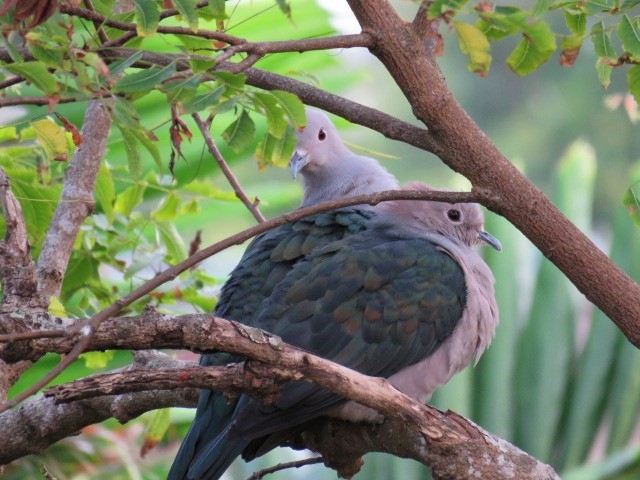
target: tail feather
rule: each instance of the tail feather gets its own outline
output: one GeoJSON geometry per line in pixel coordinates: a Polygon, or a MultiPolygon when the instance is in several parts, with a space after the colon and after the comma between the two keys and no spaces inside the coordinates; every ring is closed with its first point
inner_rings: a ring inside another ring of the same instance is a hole
{"type": "Polygon", "coordinates": [[[229,438],[229,431],[235,422],[229,422],[226,426],[215,439],[198,452],[188,469],[187,476],[187,480],[216,480],[220,478],[227,469],[240,454],[247,445],[247,441],[239,438],[229,438]]]}
{"type": "Polygon", "coordinates": [[[194,460],[206,446],[214,441],[228,425],[237,402],[227,402],[222,395],[208,390],[203,390],[198,403],[196,417],[179,449],[168,475],[167,480],[184,480],[192,478],[187,473],[194,460]]]}

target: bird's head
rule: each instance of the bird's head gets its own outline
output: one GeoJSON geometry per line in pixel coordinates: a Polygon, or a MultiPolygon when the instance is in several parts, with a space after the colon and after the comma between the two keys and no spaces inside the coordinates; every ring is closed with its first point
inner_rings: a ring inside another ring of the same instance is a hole
{"type": "MultiPolygon", "coordinates": [[[[475,203],[464,203],[450,204],[445,202],[425,201],[399,201],[395,202],[386,202],[390,204],[386,209],[389,213],[394,213],[405,216],[417,229],[434,231],[444,236],[456,239],[468,246],[481,245],[487,245],[501,252],[501,243],[494,237],[484,230],[484,218],[479,205],[475,203]]],[[[410,190],[433,191],[434,187],[418,182],[412,182],[402,187],[403,190],[410,190]]]]}
{"type": "Polygon", "coordinates": [[[289,164],[294,180],[299,173],[317,173],[326,168],[340,168],[339,159],[345,156],[345,151],[349,153],[342,141],[337,130],[327,116],[322,111],[306,108],[307,124],[302,130],[296,132],[297,142],[294,152],[289,164]]]}

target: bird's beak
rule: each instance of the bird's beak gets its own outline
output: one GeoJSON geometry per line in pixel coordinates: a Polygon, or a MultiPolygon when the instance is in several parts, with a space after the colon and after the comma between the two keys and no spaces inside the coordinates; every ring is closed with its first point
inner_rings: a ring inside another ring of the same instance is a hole
{"type": "Polygon", "coordinates": [[[478,238],[485,243],[498,251],[501,251],[502,249],[501,243],[494,237],[490,234],[484,231],[479,231],[478,234],[478,238]]]}
{"type": "Polygon", "coordinates": [[[295,150],[293,154],[289,163],[293,179],[296,180],[297,176],[300,171],[308,162],[309,154],[295,150]]]}

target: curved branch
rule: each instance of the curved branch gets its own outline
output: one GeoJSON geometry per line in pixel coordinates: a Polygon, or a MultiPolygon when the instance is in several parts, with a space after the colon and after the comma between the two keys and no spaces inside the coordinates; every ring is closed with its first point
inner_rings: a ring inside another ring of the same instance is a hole
{"type": "Polygon", "coordinates": [[[507,219],[530,239],[548,259],[554,263],[586,297],[607,315],[636,347],[640,346],[640,287],[613,262],[587,237],[578,229],[547,199],[545,195],[512,165],[473,121],[454,98],[438,66],[426,50],[421,39],[412,26],[401,19],[387,0],[373,0],[365,4],[356,0],[347,0],[363,30],[376,38],[375,44],[370,50],[383,63],[410,103],[414,113],[430,130],[438,147],[437,154],[445,164],[471,181],[474,191],[483,197],[482,204],[507,219]]]}
{"type": "MultiPolygon", "coordinates": [[[[393,388],[385,379],[369,377],[284,343],[281,339],[260,330],[205,314],[173,317],[149,312],[139,316],[109,319],[102,324],[91,342],[90,350],[184,347],[199,351],[226,351],[255,360],[249,363],[247,369],[242,365],[235,365],[229,368],[193,368],[163,372],[169,377],[161,380],[154,372],[129,368],[122,371],[120,386],[126,385],[125,375],[133,380],[133,388],[145,388],[206,385],[209,380],[223,379],[224,386],[233,392],[249,388],[252,394],[273,401],[279,381],[289,379],[309,381],[378,411],[387,418],[398,421],[419,435],[418,445],[427,444],[430,455],[440,458],[431,465],[438,472],[441,467],[458,473],[447,478],[467,478],[458,472],[478,471],[481,478],[493,478],[496,471],[505,478],[507,469],[516,473],[515,478],[556,478],[551,468],[540,463],[522,451],[484,431],[468,420],[451,412],[445,413],[415,401],[393,388]],[[148,384],[149,379],[155,380],[155,384],[148,384]]],[[[73,340],[43,340],[50,350],[62,353],[73,345],[73,340]]],[[[49,389],[58,393],[75,389],[71,385],[49,389]]],[[[4,418],[14,412],[8,412],[0,416],[0,426],[5,431],[4,418]]],[[[81,382],[99,383],[99,376],[81,382]]],[[[106,390],[115,388],[111,383],[106,390]]],[[[336,457],[333,453],[324,458],[336,457]]]]}
{"type": "Polygon", "coordinates": [[[82,128],[83,142],[75,151],[72,162],[65,171],[65,180],[61,197],[46,235],[38,261],[38,293],[46,297],[59,295],[62,283],[78,232],[83,222],[93,210],[94,204],[93,194],[99,168],[103,158],[111,121],[107,105],[108,101],[93,100],[87,108],[82,128]]]}
{"type": "Polygon", "coordinates": [[[198,113],[194,113],[192,116],[200,130],[210,153],[215,159],[230,185],[231,185],[237,198],[241,200],[254,217],[258,223],[263,223],[266,219],[262,214],[258,207],[259,201],[257,196],[253,202],[247,196],[216,145],[210,133],[210,124],[202,120],[198,113]]]}

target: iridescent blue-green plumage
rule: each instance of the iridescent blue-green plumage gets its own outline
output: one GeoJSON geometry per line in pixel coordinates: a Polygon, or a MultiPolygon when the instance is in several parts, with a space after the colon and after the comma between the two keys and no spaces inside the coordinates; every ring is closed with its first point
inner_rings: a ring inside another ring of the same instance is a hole
{"type": "MultiPolygon", "coordinates": [[[[426,237],[409,233],[383,222],[376,222],[374,213],[351,209],[318,216],[274,231],[256,239],[249,247],[240,264],[223,290],[216,314],[257,326],[282,337],[284,341],[369,375],[388,377],[428,356],[452,334],[465,309],[466,295],[465,275],[461,267],[448,253],[426,237]]],[[[342,397],[307,382],[292,382],[283,389],[275,404],[267,405],[243,395],[237,403],[226,404],[219,395],[208,392],[203,393],[194,425],[174,464],[175,474],[169,478],[218,479],[237,455],[251,457],[264,451],[263,444],[270,436],[305,423],[346,402],[342,397]]],[[[202,363],[209,364],[231,359],[209,354],[202,363]]]]}
{"type": "MultiPolygon", "coordinates": [[[[262,302],[270,296],[275,288],[298,261],[316,248],[366,229],[373,214],[370,210],[346,208],[340,210],[318,214],[277,228],[257,237],[250,243],[237,267],[233,271],[221,291],[217,305],[213,313],[217,316],[250,325],[254,325],[254,314],[260,310],[262,302]]],[[[183,479],[196,453],[216,437],[225,426],[234,410],[236,402],[226,400],[222,394],[204,389],[198,403],[195,420],[177,455],[169,475],[169,479],[183,479]]],[[[223,352],[203,355],[200,360],[200,365],[217,366],[242,359],[223,352]]]]}

